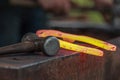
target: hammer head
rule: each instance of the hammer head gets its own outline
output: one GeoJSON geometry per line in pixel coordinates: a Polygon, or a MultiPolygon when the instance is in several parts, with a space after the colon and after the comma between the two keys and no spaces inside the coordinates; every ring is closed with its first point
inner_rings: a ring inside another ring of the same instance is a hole
{"type": "Polygon", "coordinates": [[[33,42],[35,44],[37,52],[38,51],[42,51],[45,55],[49,56],[53,56],[57,54],[60,48],[60,46],[59,42],[57,38],[52,36],[49,36],[45,38],[41,38],[36,35],[37,34],[32,33],[28,33],[24,35],[22,39],[22,42],[29,41],[33,42]]]}

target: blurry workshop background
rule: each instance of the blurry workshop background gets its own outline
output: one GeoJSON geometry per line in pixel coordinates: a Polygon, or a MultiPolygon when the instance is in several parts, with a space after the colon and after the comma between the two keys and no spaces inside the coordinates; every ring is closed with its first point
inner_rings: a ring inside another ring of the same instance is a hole
{"type": "Polygon", "coordinates": [[[84,34],[89,36],[93,36],[100,39],[107,40],[111,38],[117,37],[120,33],[119,34],[120,26],[119,28],[120,23],[119,16],[119,0],[118,1],[116,0],[117,1],[109,0],[105,0],[107,1],[112,4],[110,5],[112,6],[101,6],[103,7],[96,6],[100,3],[96,4],[93,0],[72,0],[73,6],[70,12],[67,16],[57,16],[51,15],[49,16],[50,18],[49,26],[52,28],[68,32],[77,34],[81,34],[84,35],[84,34]]]}
{"type": "Polygon", "coordinates": [[[1,3],[2,8],[1,6],[0,20],[1,22],[0,24],[1,28],[0,35],[1,39],[0,42],[0,46],[4,46],[10,44],[18,42],[23,35],[28,32],[35,32],[39,29],[56,29],[61,30],[67,32],[78,34],[86,35],[90,36],[94,36],[94,37],[106,40],[120,35],[119,30],[120,30],[119,25],[120,25],[119,12],[119,0],[77,0],[71,0],[71,5],[72,9],[70,11],[67,15],[54,15],[53,13],[47,12],[47,13],[34,2],[36,1],[28,0],[10,0],[10,4],[7,3],[7,0],[3,0],[1,3]],[[105,3],[107,5],[102,5],[105,3]],[[4,4],[2,4],[3,1],[4,4]],[[103,4],[101,3],[104,2],[103,4]]]}

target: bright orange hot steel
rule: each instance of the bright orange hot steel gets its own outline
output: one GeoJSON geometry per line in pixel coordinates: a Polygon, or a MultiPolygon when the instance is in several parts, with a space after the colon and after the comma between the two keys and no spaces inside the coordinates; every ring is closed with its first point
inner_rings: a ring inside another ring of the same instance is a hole
{"type": "MultiPolygon", "coordinates": [[[[88,47],[82,46],[75,44],[73,44],[69,42],[58,39],[60,44],[60,47],[65,49],[74,51],[88,54],[96,56],[103,56],[103,51],[102,51],[98,49],[88,47]]],[[[43,35],[42,37],[44,37],[43,35]]],[[[40,35],[40,37],[41,37],[41,36],[40,35]]]]}
{"type": "Polygon", "coordinates": [[[65,41],[59,40],[60,46],[60,47],[65,49],[74,51],[88,54],[96,56],[103,56],[103,51],[102,51],[98,49],[87,47],[75,44],[70,43],[65,41]]]}
{"type": "Polygon", "coordinates": [[[111,51],[116,51],[116,46],[112,44],[105,42],[101,40],[96,39],[91,37],[79,35],[81,36],[78,35],[75,35],[67,33],[61,32],[62,31],[52,30],[39,30],[35,33],[40,37],[53,36],[60,38],[63,38],[61,39],[66,40],[70,42],[79,41],[91,44],[98,47],[111,51]]]}

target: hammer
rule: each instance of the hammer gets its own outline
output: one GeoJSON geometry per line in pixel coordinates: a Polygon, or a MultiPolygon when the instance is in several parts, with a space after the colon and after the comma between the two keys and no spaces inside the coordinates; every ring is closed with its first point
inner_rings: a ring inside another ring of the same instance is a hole
{"type": "Polygon", "coordinates": [[[42,53],[48,56],[53,56],[57,54],[60,48],[59,42],[57,38],[52,36],[47,37],[43,38],[44,37],[38,37],[36,34],[32,33],[28,33],[24,35],[20,43],[15,44],[6,46],[4,47],[0,47],[0,55],[13,53],[17,53],[32,52],[40,52],[38,51],[44,52],[42,53]]]}

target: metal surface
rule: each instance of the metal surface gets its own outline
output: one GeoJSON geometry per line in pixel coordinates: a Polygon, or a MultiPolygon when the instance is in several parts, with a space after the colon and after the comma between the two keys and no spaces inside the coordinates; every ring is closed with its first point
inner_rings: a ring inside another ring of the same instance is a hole
{"type": "Polygon", "coordinates": [[[27,54],[22,53],[20,54],[12,54],[1,56],[0,57],[0,80],[120,80],[120,41],[120,37],[114,39],[109,41],[111,43],[117,45],[117,50],[118,51],[114,52],[105,51],[105,53],[104,57],[97,57],[80,53],[81,54],[74,52],[61,49],[57,55],[53,57],[48,57],[41,54],[43,53],[27,54]]]}
{"type": "Polygon", "coordinates": [[[116,38],[112,40],[108,41],[110,42],[116,45],[117,45],[117,51],[115,52],[106,52],[105,59],[105,72],[104,70],[105,74],[104,72],[105,76],[104,74],[104,80],[120,80],[120,37],[116,38]],[[111,55],[111,53],[112,53],[112,54],[111,55]]]}
{"type": "Polygon", "coordinates": [[[34,54],[29,55],[31,54],[25,55],[27,54],[14,55],[2,56],[0,59],[0,80],[103,80],[103,58],[101,57],[96,57],[84,54],[81,54],[65,50],[60,50],[57,56],[51,57],[43,56],[42,54],[40,57],[38,53],[34,54]]]}

